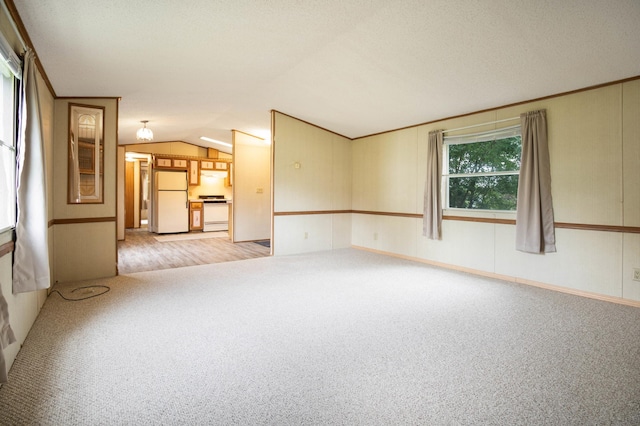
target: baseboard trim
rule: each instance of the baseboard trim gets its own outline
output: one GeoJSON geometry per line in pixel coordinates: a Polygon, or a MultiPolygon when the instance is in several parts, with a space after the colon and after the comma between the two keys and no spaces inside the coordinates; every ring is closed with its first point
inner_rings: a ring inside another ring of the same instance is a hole
{"type": "Polygon", "coordinates": [[[617,297],[598,294],[544,283],[512,276],[493,273],[485,271],[419,258],[365,247],[352,245],[351,248],[403,259],[461,272],[469,273],[474,275],[497,279],[504,281],[527,285],[568,294],[624,305],[640,308],[640,301],[636,301],[617,297]]]}

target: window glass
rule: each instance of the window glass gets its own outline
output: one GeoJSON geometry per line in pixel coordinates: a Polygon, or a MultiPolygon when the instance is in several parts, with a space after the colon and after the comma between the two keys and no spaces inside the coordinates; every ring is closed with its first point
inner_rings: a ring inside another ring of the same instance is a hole
{"type": "Polygon", "coordinates": [[[521,146],[521,139],[518,126],[509,129],[493,132],[486,132],[479,135],[459,136],[445,139],[445,149],[444,182],[446,189],[445,199],[447,208],[482,210],[516,211],[518,177],[520,168],[521,146]]]}

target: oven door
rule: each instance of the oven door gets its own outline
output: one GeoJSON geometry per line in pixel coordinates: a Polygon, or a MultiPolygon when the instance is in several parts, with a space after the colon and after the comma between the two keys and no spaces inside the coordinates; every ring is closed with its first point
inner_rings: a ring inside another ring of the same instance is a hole
{"type": "Polygon", "coordinates": [[[203,230],[204,232],[219,231],[224,231],[228,230],[228,226],[229,210],[227,202],[212,202],[204,201],[204,223],[203,230]]]}

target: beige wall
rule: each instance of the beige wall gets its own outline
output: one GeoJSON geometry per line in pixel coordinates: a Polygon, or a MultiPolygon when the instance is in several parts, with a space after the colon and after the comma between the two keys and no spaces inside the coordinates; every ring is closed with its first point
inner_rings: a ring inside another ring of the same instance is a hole
{"type": "Polygon", "coordinates": [[[263,240],[271,238],[271,146],[264,143],[262,139],[237,131],[233,131],[233,217],[232,238],[234,242],[263,240]]]}
{"type": "Polygon", "coordinates": [[[56,166],[53,171],[53,180],[56,184],[53,190],[53,214],[56,221],[70,221],[78,223],[59,223],[54,225],[54,245],[53,250],[54,282],[65,282],[111,276],[116,274],[117,263],[116,240],[116,187],[117,125],[118,100],[114,98],[82,98],[76,99],[60,98],[55,100],[55,110],[53,160],[56,166]],[[68,107],[70,103],[105,107],[104,121],[104,204],[67,204],[67,159],[68,107]],[[91,222],[98,217],[101,221],[91,222]]]}
{"type": "Polygon", "coordinates": [[[275,111],[273,115],[274,157],[274,209],[273,252],[278,255],[349,247],[351,230],[351,214],[336,213],[332,214],[278,215],[276,213],[338,211],[351,209],[352,189],[351,140],[303,122],[275,111]]]}
{"type": "MultiPolygon", "coordinates": [[[[555,221],[591,225],[636,226],[640,223],[640,135],[640,79],[568,95],[360,139],[353,141],[354,210],[398,211],[421,214],[425,172],[427,135],[430,130],[455,128],[514,117],[523,112],[543,108],[547,110],[555,221]],[[397,191],[389,190],[389,181],[397,185],[397,191]],[[417,152],[415,158],[407,154],[417,152]]],[[[525,254],[515,250],[515,226],[445,220],[443,224],[443,239],[437,242],[422,237],[422,219],[354,214],[352,244],[358,246],[509,278],[548,284],[574,290],[636,301],[640,299],[640,283],[631,280],[633,268],[640,268],[640,235],[631,233],[556,229],[558,252],[544,255],[525,254]]],[[[484,214],[463,212],[463,215],[515,219],[513,214],[484,214]]],[[[462,215],[458,210],[444,211],[445,215],[462,215]]]]}
{"type": "MultiPolygon", "coordinates": [[[[524,104],[342,142],[337,155],[334,134],[275,112],[274,126],[275,142],[274,222],[275,255],[335,248],[335,216],[344,216],[343,230],[351,229],[349,244],[446,266],[509,279],[564,288],[568,290],[640,302],[640,283],[632,280],[633,268],[640,268],[640,233],[590,230],[556,229],[557,253],[542,255],[525,254],[515,250],[515,225],[444,220],[442,241],[429,240],[422,236],[422,218],[366,214],[372,212],[422,214],[424,185],[426,174],[426,143],[429,130],[458,128],[517,117],[523,112],[539,109],[547,109],[553,197],[556,222],[597,225],[640,227],[640,79],[524,104]],[[358,214],[278,216],[278,212],[304,212],[350,208],[358,214]],[[352,183],[349,192],[342,191],[332,183],[337,169],[340,181],[352,183]],[[351,158],[351,166],[343,167],[340,163],[346,158],[351,158]],[[344,197],[344,201],[334,202],[336,195],[344,197]]],[[[445,210],[445,215],[516,220],[513,213],[485,213],[445,210]]],[[[492,124],[466,131],[473,132],[512,125],[514,121],[492,124]]]]}

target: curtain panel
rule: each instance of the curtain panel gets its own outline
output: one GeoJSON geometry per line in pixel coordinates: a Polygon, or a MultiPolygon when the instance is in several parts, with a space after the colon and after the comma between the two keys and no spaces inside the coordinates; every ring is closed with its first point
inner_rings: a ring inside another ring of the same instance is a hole
{"type": "Polygon", "coordinates": [[[42,133],[38,91],[33,51],[29,49],[25,54],[23,75],[20,98],[19,131],[17,150],[17,214],[13,274],[13,294],[45,289],[50,286],[50,270],[48,248],[48,233],[44,150],[42,133]]]}
{"type": "Polygon", "coordinates": [[[516,223],[516,250],[531,253],[547,253],[556,251],[553,207],[552,204],[550,162],[548,146],[546,110],[539,110],[521,114],[522,144],[521,166],[518,187],[516,223]]]}
{"type": "Polygon", "coordinates": [[[16,341],[14,333],[9,324],[9,318],[8,305],[2,293],[2,285],[0,282],[0,384],[8,382],[6,363],[4,356],[4,349],[16,341]]]}
{"type": "Polygon", "coordinates": [[[424,198],[423,229],[423,235],[431,239],[441,239],[442,209],[441,191],[443,151],[443,130],[430,131],[428,136],[427,157],[427,172],[425,185],[424,198]]]}

